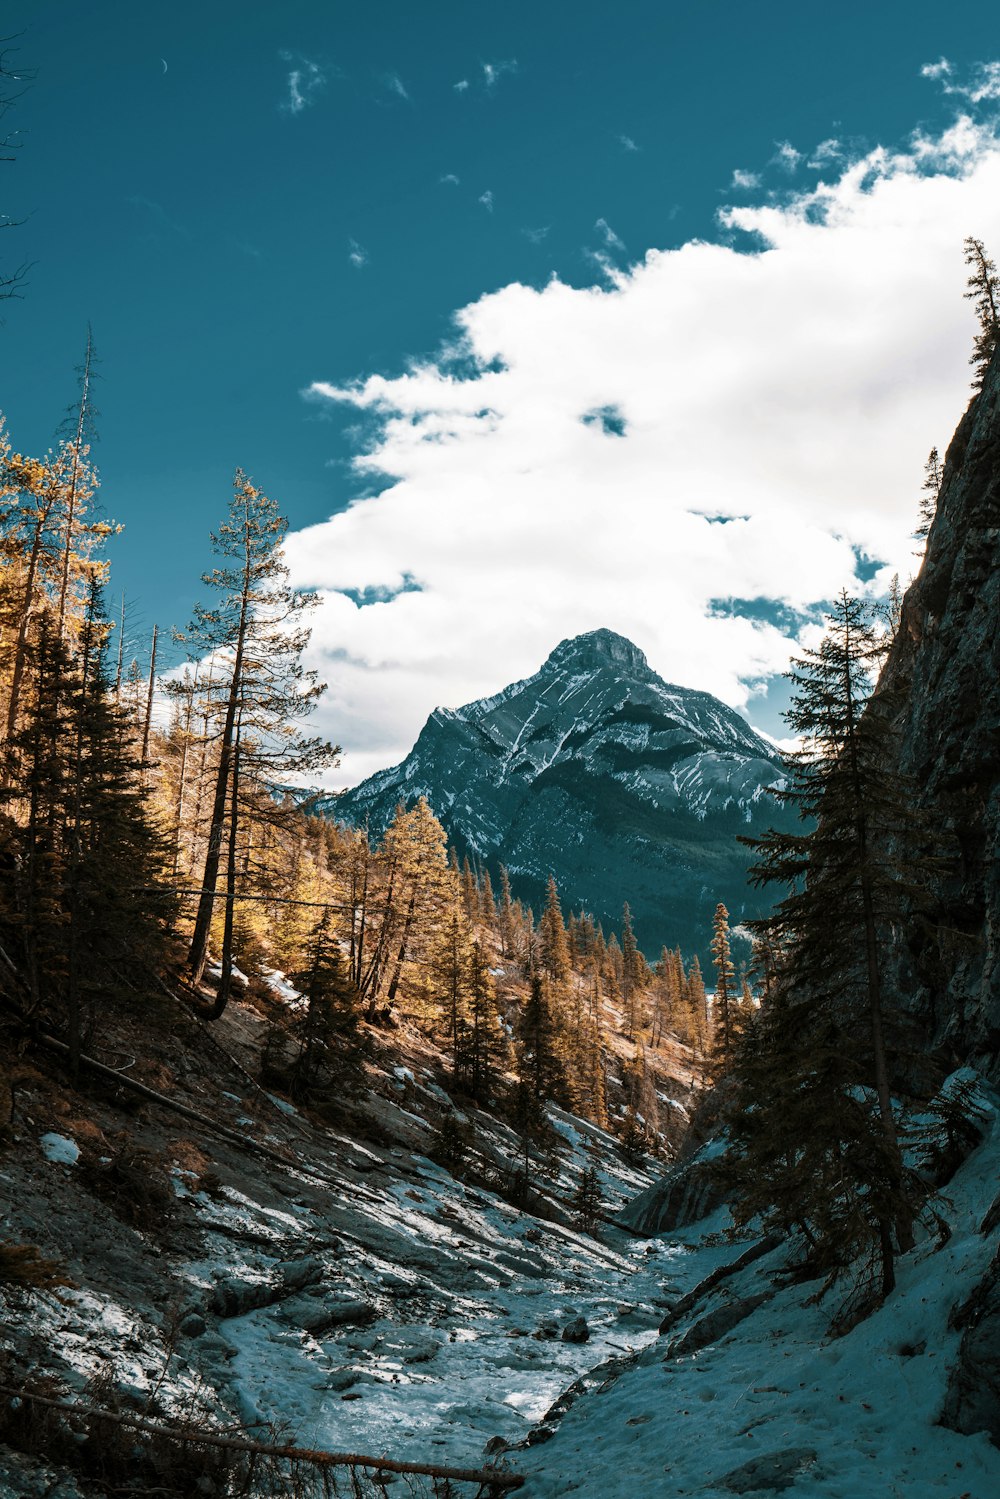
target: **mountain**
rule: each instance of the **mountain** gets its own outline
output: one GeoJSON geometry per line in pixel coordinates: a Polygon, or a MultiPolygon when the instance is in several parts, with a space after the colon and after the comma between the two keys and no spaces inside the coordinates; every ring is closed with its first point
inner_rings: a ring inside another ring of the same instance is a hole
{"type": "Polygon", "coordinates": [[[922,1023],[929,1043],[970,1061],[1000,1083],[1000,468],[1000,351],[957,429],[947,454],[942,485],[922,567],[904,598],[900,624],[881,685],[895,699],[894,769],[911,778],[917,800],[940,837],[941,866],[918,910],[890,934],[886,979],[890,999],[922,1023]]]}
{"type": "Polygon", "coordinates": [[[623,903],[629,902],[641,945],[654,954],[663,942],[706,953],[714,904],[724,899],[734,923],[763,909],[763,897],[748,888],[745,875],[749,854],[736,840],[789,818],[766,789],[782,779],[781,757],[741,716],[709,694],[665,683],[649,666],[644,654],[627,639],[605,628],[562,641],[535,675],[457,710],[435,709],[409,755],[399,766],[380,772],[327,804],[329,815],[379,834],[389,823],[398,804],[425,797],[459,849],[492,868],[507,865],[515,893],[538,905],[550,872],[556,877],[565,907],[584,907],[613,928],[620,928],[623,903]]]}

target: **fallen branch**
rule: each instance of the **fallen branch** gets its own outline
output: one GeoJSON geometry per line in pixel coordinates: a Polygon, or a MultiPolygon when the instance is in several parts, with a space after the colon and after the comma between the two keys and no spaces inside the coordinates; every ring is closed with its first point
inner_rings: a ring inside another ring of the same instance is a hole
{"type": "MultiPolygon", "coordinates": [[[[78,1065],[145,1099],[208,1128],[217,1137],[248,1153],[254,1154],[311,1179],[323,1186],[351,1190],[347,1183],[320,1173],[315,1168],[287,1156],[258,1141],[253,1140],[216,1120],[129,1077],[85,1054],[78,1056],[78,1065]]],[[[40,1031],[35,1039],[63,1055],[69,1055],[69,1045],[46,1033],[40,1031]]]]}
{"type": "Polygon", "coordinates": [[[346,1467],[371,1469],[377,1474],[387,1472],[418,1475],[490,1486],[497,1491],[514,1490],[525,1483],[524,1476],[496,1468],[468,1469],[393,1460],[388,1458],[349,1453],[340,1453],[255,1441],[245,1438],[218,1435],[188,1426],[174,1427],[142,1417],[39,1395],[26,1390],[0,1384],[0,1395],[61,1411],[68,1415],[111,1422],[150,1435],[192,1445],[248,1454],[276,1460],[302,1463],[320,1468],[346,1467]]]}

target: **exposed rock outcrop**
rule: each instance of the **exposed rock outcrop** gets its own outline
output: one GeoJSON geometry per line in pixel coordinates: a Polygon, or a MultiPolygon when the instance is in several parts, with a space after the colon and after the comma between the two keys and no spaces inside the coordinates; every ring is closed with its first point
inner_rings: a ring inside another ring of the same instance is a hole
{"type": "Polygon", "coordinates": [[[883,676],[882,688],[897,695],[898,769],[909,775],[950,859],[935,883],[928,911],[917,914],[895,934],[886,970],[889,993],[921,1024],[928,1044],[941,1048],[947,1058],[968,1061],[994,1079],[1000,1072],[1000,686],[1000,355],[994,357],[982,390],[959,425],[948,452],[942,487],[922,569],[904,598],[900,628],[883,676]]]}

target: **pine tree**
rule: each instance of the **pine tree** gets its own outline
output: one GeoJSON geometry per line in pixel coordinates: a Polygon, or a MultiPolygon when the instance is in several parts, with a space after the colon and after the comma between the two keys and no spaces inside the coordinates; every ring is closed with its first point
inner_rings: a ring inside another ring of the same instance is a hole
{"type": "Polygon", "coordinates": [[[1000,281],[994,261],[987,255],[982,241],[969,235],[964,242],[965,264],[970,270],[965,298],[973,303],[978,325],[969,362],[975,366],[974,389],[980,390],[1000,335],[1000,281]]]}
{"type": "Polygon", "coordinates": [[[622,969],[621,988],[624,1031],[627,1037],[633,1040],[640,1023],[640,1008],[642,973],[642,965],[632,925],[630,909],[626,902],[623,911],[622,953],[622,969]]]}
{"type": "Polygon", "coordinates": [[[553,984],[561,987],[568,980],[570,969],[569,953],[565,926],[556,883],[554,876],[550,875],[547,884],[546,901],[539,928],[539,960],[542,971],[553,984]]]}
{"type": "Polygon", "coordinates": [[[559,1053],[559,1024],[553,1009],[547,982],[537,975],[531,981],[530,991],[518,1018],[517,1032],[519,1043],[518,1067],[520,1080],[529,1090],[536,1106],[543,1111],[546,1100],[565,1101],[566,1078],[564,1065],[559,1053]]]}
{"type": "Polygon", "coordinates": [[[721,901],[715,909],[711,947],[716,974],[713,1016],[716,1056],[724,1065],[731,1055],[737,1026],[735,970],[732,962],[727,909],[721,901]]]}
{"type": "Polygon", "coordinates": [[[592,1233],[602,1214],[603,1203],[598,1172],[596,1167],[591,1161],[583,1170],[577,1191],[572,1201],[572,1205],[578,1226],[586,1233],[592,1233]]]}
{"type": "MultiPolygon", "coordinates": [[[[936,446],[931,449],[925,464],[923,482],[921,488],[918,525],[914,534],[915,539],[926,542],[936,511],[943,475],[943,466],[940,460],[938,450],[936,446]]],[[[898,577],[896,583],[898,589],[898,577]]]]}
{"type": "Polygon", "coordinates": [[[109,686],[104,657],[106,634],[96,583],[92,585],[75,659],[59,636],[57,615],[47,610],[40,619],[31,698],[11,746],[20,767],[17,783],[5,792],[1,840],[14,872],[0,922],[9,928],[8,940],[20,957],[32,1013],[41,1011],[56,1028],[64,1028],[74,1072],[86,1037],[110,1002],[129,1000],[161,961],[175,904],[163,885],[167,850],[150,817],[140,765],[109,686]]]}
{"type": "Polygon", "coordinates": [[[309,940],[306,965],[289,977],[306,999],[306,1007],[294,1029],[300,1048],[291,1071],[290,1088],[293,1098],[302,1101],[314,1101],[317,1093],[334,1085],[340,1094],[358,1091],[362,1079],[363,1047],[360,1028],[361,1014],[357,990],[351,979],[340,947],[333,935],[329,912],[325,910],[314,926],[309,940]]]}
{"type": "MultiPolygon", "coordinates": [[[[913,789],[886,767],[891,721],[885,698],[871,696],[871,666],[882,650],[865,607],[844,592],[834,608],[827,635],[818,649],[805,651],[792,669],[793,696],[787,722],[805,738],[805,748],[790,757],[790,780],[781,795],[815,826],[803,833],[771,833],[757,843],[758,862],[750,872],[754,883],[780,882],[789,892],[766,921],[754,924],[769,949],[771,970],[764,1012],[755,1030],[781,1058],[769,1078],[767,1108],[773,1116],[804,1120],[802,1096],[813,1092],[813,1131],[829,1137],[823,1142],[801,1139],[798,1155],[776,1144],[774,1161],[765,1170],[759,1148],[753,1170],[780,1197],[784,1172],[799,1178],[802,1159],[834,1155],[830,1171],[841,1172],[852,1230],[840,1218],[814,1219],[810,1230],[833,1259],[841,1250],[828,1236],[843,1231],[852,1254],[865,1225],[880,1265],[881,1296],[894,1285],[894,1232],[901,1250],[912,1246],[912,1181],[903,1165],[891,1103],[880,963],[881,934],[918,898],[924,829],[913,807],[913,789]],[[857,1203],[863,1198],[868,1204],[858,1220],[857,1203]]],[[[769,1066],[766,1046],[753,1065],[769,1066]]]]}
{"type": "MultiPolygon", "coordinates": [[[[228,518],[212,536],[213,547],[224,562],[203,578],[219,595],[214,607],[198,606],[183,641],[200,656],[211,656],[217,679],[217,762],[200,896],[188,960],[193,979],[200,982],[206,961],[220,871],[227,834],[226,935],[231,938],[236,846],[245,798],[241,781],[264,788],[336,764],[337,749],[319,738],[307,738],[296,726],[318,699],[322,686],[300,661],[310,634],[302,618],[318,599],[291,589],[281,546],[288,525],[275,504],[237,470],[228,518]]],[[[207,1013],[214,1019],[223,1012],[228,1000],[232,961],[231,941],[224,938],[221,976],[216,1001],[207,1013]]]]}
{"type": "Polygon", "coordinates": [[[509,874],[506,866],[500,865],[501,889],[498,910],[498,932],[500,943],[501,957],[506,958],[511,955],[513,946],[514,921],[509,874]]]}

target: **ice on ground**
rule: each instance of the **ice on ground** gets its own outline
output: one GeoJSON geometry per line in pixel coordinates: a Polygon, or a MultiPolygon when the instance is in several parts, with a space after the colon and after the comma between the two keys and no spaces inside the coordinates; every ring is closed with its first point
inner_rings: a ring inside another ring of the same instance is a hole
{"type": "Polygon", "coordinates": [[[50,1162],[67,1165],[75,1165],[79,1159],[80,1151],[79,1147],[73,1139],[53,1132],[49,1132],[41,1136],[39,1143],[46,1158],[50,1162]]]}

